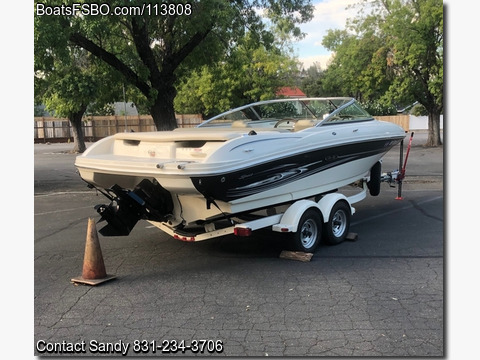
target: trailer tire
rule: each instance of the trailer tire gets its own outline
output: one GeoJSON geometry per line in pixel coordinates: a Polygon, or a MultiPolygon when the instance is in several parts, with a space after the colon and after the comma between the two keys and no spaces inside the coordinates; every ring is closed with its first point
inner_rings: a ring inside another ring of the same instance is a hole
{"type": "Polygon", "coordinates": [[[330,213],[329,219],[324,229],[325,233],[325,239],[327,243],[331,245],[335,245],[343,242],[348,234],[349,230],[351,214],[351,209],[349,204],[345,200],[341,200],[336,202],[332,209],[330,213]]]}
{"type": "Polygon", "coordinates": [[[299,221],[297,231],[292,233],[292,238],[295,249],[299,251],[313,253],[317,247],[320,242],[321,238],[322,230],[322,218],[320,213],[316,210],[310,208],[304,212],[299,221]]]}
{"type": "Polygon", "coordinates": [[[370,181],[367,182],[367,186],[369,190],[370,195],[373,196],[377,196],[380,194],[381,184],[381,164],[382,163],[378,162],[371,168],[370,173],[370,181]]]}

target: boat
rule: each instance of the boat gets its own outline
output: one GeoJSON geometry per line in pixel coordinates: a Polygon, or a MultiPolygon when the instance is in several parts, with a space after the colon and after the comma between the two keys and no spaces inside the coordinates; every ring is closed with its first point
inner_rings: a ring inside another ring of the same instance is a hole
{"type": "Polygon", "coordinates": [[[105,236],[128,235],[140,218],[149,221],[162,229],[182,230],[199,226],[206,229],[218,220],[227,219],[232,222],[234,218],[260,210],[268,210],[278,205],[291,204],[298,200],[321,196],[362,179],[367,179],[373,195],[378,195],[379,169],[382,157],[406,136],[404,129],[392,123],[376,120],[352,97],[325,97],[318,98],[277,99],[257,102],[222,113],[193,128],[179,128],[172,131],[146,132],[122,132],[97,141],[75,160],[75,165],[82,179],[107,197],[111,203],[96,205],[96,210],[107,223],[99,232],[105,236]]]}

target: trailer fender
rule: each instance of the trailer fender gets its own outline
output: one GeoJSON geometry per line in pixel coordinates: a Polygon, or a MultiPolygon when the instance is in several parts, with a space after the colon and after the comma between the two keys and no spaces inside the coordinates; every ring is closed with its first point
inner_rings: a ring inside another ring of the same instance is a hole
{"type": "Polygon", "coordinates": [[[350,207],[352,216],[356,210],[351,205],[348,199],[345,195],[338,193],[332,193],[324,196],[317,202],[309,200],[300,200],[291,205],[284,213],[279,223],[272,226],[272,230],[278,232],[297,232],[299,222],[302,216],[308,209],[313,208],[318,209],[322,216],[322,219],[324,223],[328,222],[332,208],[339,201],[345,201],[350,207]]]}
{"type": "Polygon", "coordinates": [[[317,209],[321,212],[319,207],[317,203],[313,201],[309,200],[299,200],[294,203],[286,210],[281,219],[279,223],[272,226],[272,230],[278,232],[296,232],[298,228],[298,224],[302,216],[308,209],[313,208],[317,209]]]}
{"type": "Polygon", "coordinates": [[[344,195],[340,193],[333,193],[323,196],[318,202],[318,206],[322,213],[324,223],[328,222],[330,215],[331,211],[335,204],[339,201],[345,201],[349,206],[351,210],[351,215],[355,214],[355,208],[351,206],[349,199],[344,195]]]}

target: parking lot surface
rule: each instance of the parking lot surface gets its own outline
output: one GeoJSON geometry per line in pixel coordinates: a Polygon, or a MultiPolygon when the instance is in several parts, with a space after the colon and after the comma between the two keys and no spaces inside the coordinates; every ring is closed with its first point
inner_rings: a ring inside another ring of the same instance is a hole
{"type": "MultiPolygon", "coordinates": [[[[230,236],[197,243],[186,243],[173,239],[144,221],[140,221],[128,237],[99,237],[107,273],[116,275],[116,279],[95,287],[72,284],[71,278],[81,275],[88,218],[100,219],[93,206],[106,201],[102,195],[88,189],[75,172],[73,164],[76,155],[68,153],[68,144],[35,145],[34,218],[34,336],[33,351],[35,355],[76,356],[187,356],[196,354],[230,356],[349,356],[368,357],[407,356],[424,357],[445,356],[443,147],[428,149],[421,146],[425,139],[421,135],[416,137],[410,154],[402,200],[396,200],[397,190],[383,183],[380,197],[369,197],[357,204],[350,230],[358,234],[358,240],[333,246],[321,245],[309,263],[283,259],[278,256],[290,244],[276,233],[262,231],[249,238],[230,236]]],[[[386,157],[383,164],[384,171],[398,168],[398,149],[394,148],[386,157]]]]}

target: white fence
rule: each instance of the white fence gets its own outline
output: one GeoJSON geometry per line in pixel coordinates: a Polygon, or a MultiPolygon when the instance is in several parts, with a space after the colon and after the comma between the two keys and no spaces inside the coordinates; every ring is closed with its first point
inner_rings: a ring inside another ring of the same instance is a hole
{"type": "MultiPolygon", "coordinates": [[[[414,116],[410,115],[409,124],[409,128],[412,130],[427,130],[428,128],[428,117],[426,116],[414,116]]],[[[441,115],[440,118],[440,127],[443,131],[443,115],[441,115]]]]}

